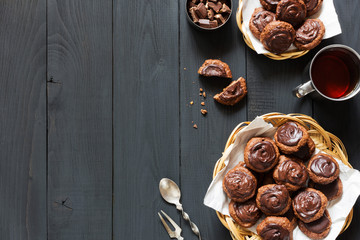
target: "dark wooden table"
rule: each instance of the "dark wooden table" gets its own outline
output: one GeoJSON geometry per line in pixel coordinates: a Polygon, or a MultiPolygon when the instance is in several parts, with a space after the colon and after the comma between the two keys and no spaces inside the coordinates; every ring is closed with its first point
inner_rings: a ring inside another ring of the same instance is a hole
{"type": "MultiPolygon", "coordinates": [[[[181,187],[183,206],[199,227],[204,239],[230,239],[229,233],[218,220],[214,211],[203,205],[203,198],[211,179],[214,164],[221,155],[228,135],[237,124],[268,112],[301,113],[311,115],[327,130],[341,138],[347,148],[351,165],[360,169],[360,127],[360,95],[349,101],[340,103],[314,101],[309,98],[298,100],[292,96],[291,89],[303,81],[302,72],[308,62],[321,47],[334,43],[346,44],[360,52],[359,0],[334,0],[344,34],[323,42],[308,54],[296,60],[275,61],[259,55],[246,46],[238,29],[233,15],[230,23],[218,32],[198,32],[187,22],[184,9],[184,0],[3,0],[0,4],[0,174],[0,238],[5,240],[66,239],[169,239],[156,214],[161,208],[182,225],[185,239],[197,239],[175,209],[162,200],[158,191],[158,182],[163,177],[173,178],[181,187]],[[230,65],[235,79],[242,76],[247,79],[248,97],[235,107],[225,107],[213,101],[212,96],[227,85],[229,81],[209,81],[198,77],[197,70],[206,58],[220,58],[230,65]],[[206,100],[199,96],[199,88],[203,88],[207,94],[206,100]],[[209,110],[206,118],[200,114],[201,107],[209,110]],[[200,101],[205,101],[205,107],[200,106],[200,101]],[[193,128],[193,122],[198,125],[198,129],[193,128]]],[[[356,202],[352,225],[338,239],[360,239],[360,201],[356,202]]],[[[239,5],[234,1],[235,9],[239,5]]]]}

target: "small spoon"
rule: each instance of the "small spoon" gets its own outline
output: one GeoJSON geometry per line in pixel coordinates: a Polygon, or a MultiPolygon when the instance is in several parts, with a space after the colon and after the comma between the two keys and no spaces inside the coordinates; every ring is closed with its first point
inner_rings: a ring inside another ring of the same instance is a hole
{"type": "Polygon", "coordinates": [[[197,226],[190,219],[189,215],[183,210],[182,205],[180,202],[181,194],[180,190],[178,186],[175,182],[170,179],[166,178],[162,178],[159,184],[159,187],[160,193],[164,200],[171,204],[177,205],[176,206],[177,210],[181,211],[183,218],[189,222],[191,227],[192,231],[198,236],[199,240],[201,240],[201,238],[199,230],[197,226]]]}

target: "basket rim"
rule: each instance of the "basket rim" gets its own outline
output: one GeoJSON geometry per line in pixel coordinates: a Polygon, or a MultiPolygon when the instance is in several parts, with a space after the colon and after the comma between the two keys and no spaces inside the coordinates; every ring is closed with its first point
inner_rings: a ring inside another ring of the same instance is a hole
{"type": "MultiPolygon", "coordinates": [[[[265,120],[265,121],[274,125],[274,121],[280,119],[280,123],[278,125],[282,123],[290,120],[298,122],[302,125],[309,131],[310,135],[315,133],[320,135],[324,137],[321,133],[326,133],[327,135],[324,140],[327,147],[330,147],[332,149],[336,148],[337,152],[331,151],[325,151],[339,159],[345,164],[351,168],[353,168],[348,161],[348,156],[345,147],[339,138],[333,134],[326,131],[318,124],[316,120],[309,116],[304,114],[296,113],[285,114],[276,112],[272,112],[274,113],[269,113],[259,116],[265,120]]],[[[245,240],[245,236],[252,236],[255,240],[260,239],[260,237],[254,233],[246,229],[239,226],[234,222],[230,216],[226,216],[217,211],[215,211],[221,223],[229,230],[231,237],[235,240],[245,240]]],[[[245,121],[247,122],[242,122],[235,127],[231,133],[225,145],[224,151],[234,142],[236,135],[240,130],[248,125],[252,121],[245,121]]],[[[349,226],[352,220],[353,216],[353,210],[352,208],[347,217],[340,233],[340,234],[344,232],[349,226]]],[[[219,171],[224,167],[223,162],[221,157],[216,163],[214,168],[213,175],[213,179],[219,171]]]]}
{"type": "MultiPolygon", "coordinates": [[[[249,35],[246,30],[245,25],[243,22],[242,12],[243,10],[243,0],[239,0],[239,6],[236,13],[236,19],[238,27],[242,33],[243,34],[243,38],[245,42],[250,48],[256,52],[250,39],[249,35]]],[[[276,60],[296,59],[308,53],[310,51],[308,50],[292,50],[294,51],[287,52],[280,54],[266,53],[262,54],[271,59],[276,60]]]]}

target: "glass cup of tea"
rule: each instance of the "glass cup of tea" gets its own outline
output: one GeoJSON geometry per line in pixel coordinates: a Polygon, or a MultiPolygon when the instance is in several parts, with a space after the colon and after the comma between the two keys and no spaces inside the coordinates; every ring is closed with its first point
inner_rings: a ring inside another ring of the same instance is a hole
{"type": "Polygon", "coordinates": [[[360,55],[353,49],[347,46],[339,44],[334,44],[325,47],[322,49],[315,55],[310,63],[309,71],[310,79],[309,81],[296,87],[293,92],[299,99],[310,93],[315,96],[335,101],[343,101],[354,97],[360,90],[360,55]]]}

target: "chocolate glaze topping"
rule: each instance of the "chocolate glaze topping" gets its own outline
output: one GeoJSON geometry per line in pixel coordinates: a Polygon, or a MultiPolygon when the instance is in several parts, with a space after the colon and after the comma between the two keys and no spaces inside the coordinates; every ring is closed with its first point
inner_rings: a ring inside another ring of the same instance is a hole
{"type": "Polygon", "coordinates": [[[235,212],[238,217],[242,221],[247,223],[251,223],[257,221],[260,217],[262,213],[258,207],[257,206],[255,200],[250,200],[243,203],[234,202],[234,206],[235,212]]]}
{"type": "Polygon", "coordinates": [[[237,83],[234,83],[228,87],[226,89],[222,94],[220,94],[219,98],[223,101],[231,101],[235,98],[239,97],[239,96],[244,94],[244,92],[241,86],[240,82],[235,82],[237,83]]]}
{"type": "Polygon", "coordinates": [[[305,185],[308,178],[308,173],[305,167],[301,165],[297,162],[292,160],[286,160],[279,165],[278,169],[278,173],[279,179],[280,181],[289,183],[295,185],[299,186],[303,186],[305,185]]]}
{"type": "Polygon", "coordinates": [[[326,211],[323,216],[319,219],[315,221],[308,223],[304,223],[304,226],[311,232],[319,234],[325,231],[327,227],[331,224],[329,218],[326,211]]]}
{"type": "Polygon", "coordinates": [[[321,28],[320,24],[318,22],[311,19],[309,19],[305,21],[305,22],[296,32],[296,41],[300,42],[302,44],[307,44],[311,42],[318,36],[320,28],[321,28]]]}
{"type": "Polygon", "coordinates": [[[270,223],[264,227],[260,233],[260,237],[261,236],[263,240],[289,240],[290,238],[290,231],[284,228],[280,225],[275,223],[270,223]]]}
{"type": "Polygon", "coordinates": [[[270,5],[272,10],[275,10],[277,5],[278,4],[280,0],[265,0],[263,1],[270,5]]]}
{"type": "Polygon", "coordinates": [[[305,219],[309,219],[315,216],[318,211],[320,210],[321,206],[321,198],[316,192],[310,191],[303,191],[296,196],[293,201],[295,210],[301,217],[305,219]]]}
{"type": "Polygon", "coordinates": [[[328,199],[332,199],[335,195],[336,196],[339,190],[339,179],[336,179],[336,180],[332,182],[329,184],[324,185],[316,183],[315,182],[313,187],[314,188],[322,192],[328,199]]]}
{"type": "Polygon", "coordinates": [[[269,37],[265,40],[265,44],[276,53],[280,53],[285,51],[288,49],[292,42],[292,36],[290,32],[288,30],[280,28],[276,27],[278,28],[274,28],[270,33],[270,37],[269,37]]]}
{"type": "Polygon", "coordinates": [[[283,185],[277,185],[267,190],[261,195],[260,199],[260,203],[264,208],[268,210],[268,212],[275,213],[275,214],[280,212],[285,208],[287,207],[289,199],[289,194],[285,186],[283,185]]]}
{"type": "Polygon", "coordinates": [[[278,131],[277,138],[279,142],[285,145],[290,146],[296,146],[299,142],[303,136],[303,134],[302,130],[298,127],[296,123],[292,122],[288,122],[284,124],[278,129],[278,131]]]}
{"type": "Polygon", "coordinates": [[[202,69],[202,70],[201,74],[207,76],[215,76],[219,77],[226,76],[226,73],[224,68],[222,67],[224,66],[214,64],[210,64],[206,66],[202,69]]]}
{"type": "Polygon", "coordinates": [[[283,0],[281,3],[283,4],[279,8],[280,4],[277,8],[276,13],[278,17],[277,19],[288,22],[289,23],[295,27],[299,26],[305,20],[306,14],[306,6],[298,1],[296,0],[283,0]]]}
{"type": "Polygon", "coordinates": [[[318,4],[318,0],[304,0],[304,2],[306,6],[308,12],[311,12],[318,4]]]}
{"type": "Polygon", "coordinates": [[[233,196],[237,198],[247,197],[251,195],[256,187],[256,185],[255,178],[240,170],[236,170],[226,175],[225,182],[225,186],[228,192],[233,196]]]}
{"type": "Polygon", "coordinates": [[[259,31],[260,32],[262,32],[266,25],[271,22],[275,20],[275,14],[269,11],[264,10],[257,13],[253,19],[253,23],[255,26],[259,31]]]}
{"type": "Polygon", "coordinates": [[[319,156],[315,158],[312,162],[311,167],[310,165],[310,170],[317,175],[323,177],[328,178],[332,176],[335,172],[337,168],[336,164],[328,157],[323,155],[319,155],[319,156]]]}
{"type": "Polygon", "coordinates": [[[256,143],[250,150],[248,158],[250,164],[258,169],[262,169],[262,170],[270,167],[274,162],[276,158],[276,152],[273,145],[268,141],[263,141],[256,143]]]}

